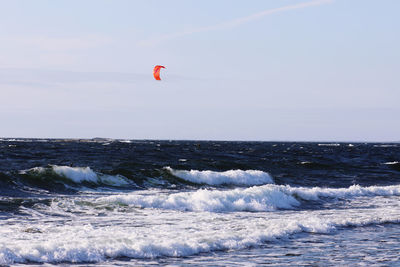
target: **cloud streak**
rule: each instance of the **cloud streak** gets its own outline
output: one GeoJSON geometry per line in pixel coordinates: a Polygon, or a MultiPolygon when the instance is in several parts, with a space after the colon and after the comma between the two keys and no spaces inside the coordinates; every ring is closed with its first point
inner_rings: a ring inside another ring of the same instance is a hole
{"type": "Polygon", "coordinates": [[[298,4],[285,6],[283,7],[265,10],[257,13],[252,14],[248,16],[242,17],[221,23],[215,25],[196,28],[190,30],[184,31],[168,34],[162,35],[157,38],[146,40],[139,42],[139,45],[146,46],[150,46],[155,45],[159,43],[177,38],[188,35],[204,32],[223,30],[236,27],[250,22],[272,14],[288,11],[297,9],[301,9],[309,7],[322,5],[331,3],[335,0],[315,0],[298,4]]]}

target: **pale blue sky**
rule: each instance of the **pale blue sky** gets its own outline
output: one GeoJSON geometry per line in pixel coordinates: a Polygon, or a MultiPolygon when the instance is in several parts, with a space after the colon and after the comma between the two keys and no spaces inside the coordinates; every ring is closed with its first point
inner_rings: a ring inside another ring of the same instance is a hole
{"type": "Polygon", "coordinates": [[[314,1],[276,0],[262,0],[242,1],[237,0],[111,1],[51,1],[10,0],[0,2],[0,137],[69,137],[82,138],[101,137],[141,139],[265,140],[322,141],[400,141],[400,136],[400,0],[318,0],[314,1]],[[152,67],[158,63],[167,67],[161,74],[163,81],[157,82],[152,77],[152,67]]]}

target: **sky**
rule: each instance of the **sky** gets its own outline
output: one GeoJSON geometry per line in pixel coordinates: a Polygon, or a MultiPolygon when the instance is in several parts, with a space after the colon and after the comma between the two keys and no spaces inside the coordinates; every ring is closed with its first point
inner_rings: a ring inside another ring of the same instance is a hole
{"type": "Polygon", "coordinates": [[[1,2],[0,20],[0,137],[73,138],[91,138],[96,137],[134,139],[289,141],[400,141],[400,16],[400,0],[249,0],[168,0],[114,0],[59,0],[6,0],[1,2]],[[162,81],[155,81],[151,74],[154,65],[164,65],[161,75],[162,81]]]}

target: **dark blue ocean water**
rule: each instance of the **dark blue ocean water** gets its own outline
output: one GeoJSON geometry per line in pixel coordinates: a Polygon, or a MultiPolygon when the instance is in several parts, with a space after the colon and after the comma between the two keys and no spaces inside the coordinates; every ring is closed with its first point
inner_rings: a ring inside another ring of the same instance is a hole
{"type": "Polygon", "coordinates": [[[89,264],[106,265],[241,265],[314,265],[318,266],[357,265],[400,266],[400,143],[322,143],[179,141],[148,141],[95,139],[89,140],[0,139],[0,265],[73,264],[84,266],[89,264]]]}

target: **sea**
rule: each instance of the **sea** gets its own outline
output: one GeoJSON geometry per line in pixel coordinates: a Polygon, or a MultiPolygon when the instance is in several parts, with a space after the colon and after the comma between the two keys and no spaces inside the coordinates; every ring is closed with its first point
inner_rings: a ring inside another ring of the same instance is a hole
{"type": "Polygon", "coordinates": [[[1,138],[0,143],[0,266],[219,266],[400,266],[400,143],[276,142],[179,141],[159,140],[67,139],[19,139],[1,138]]]}

